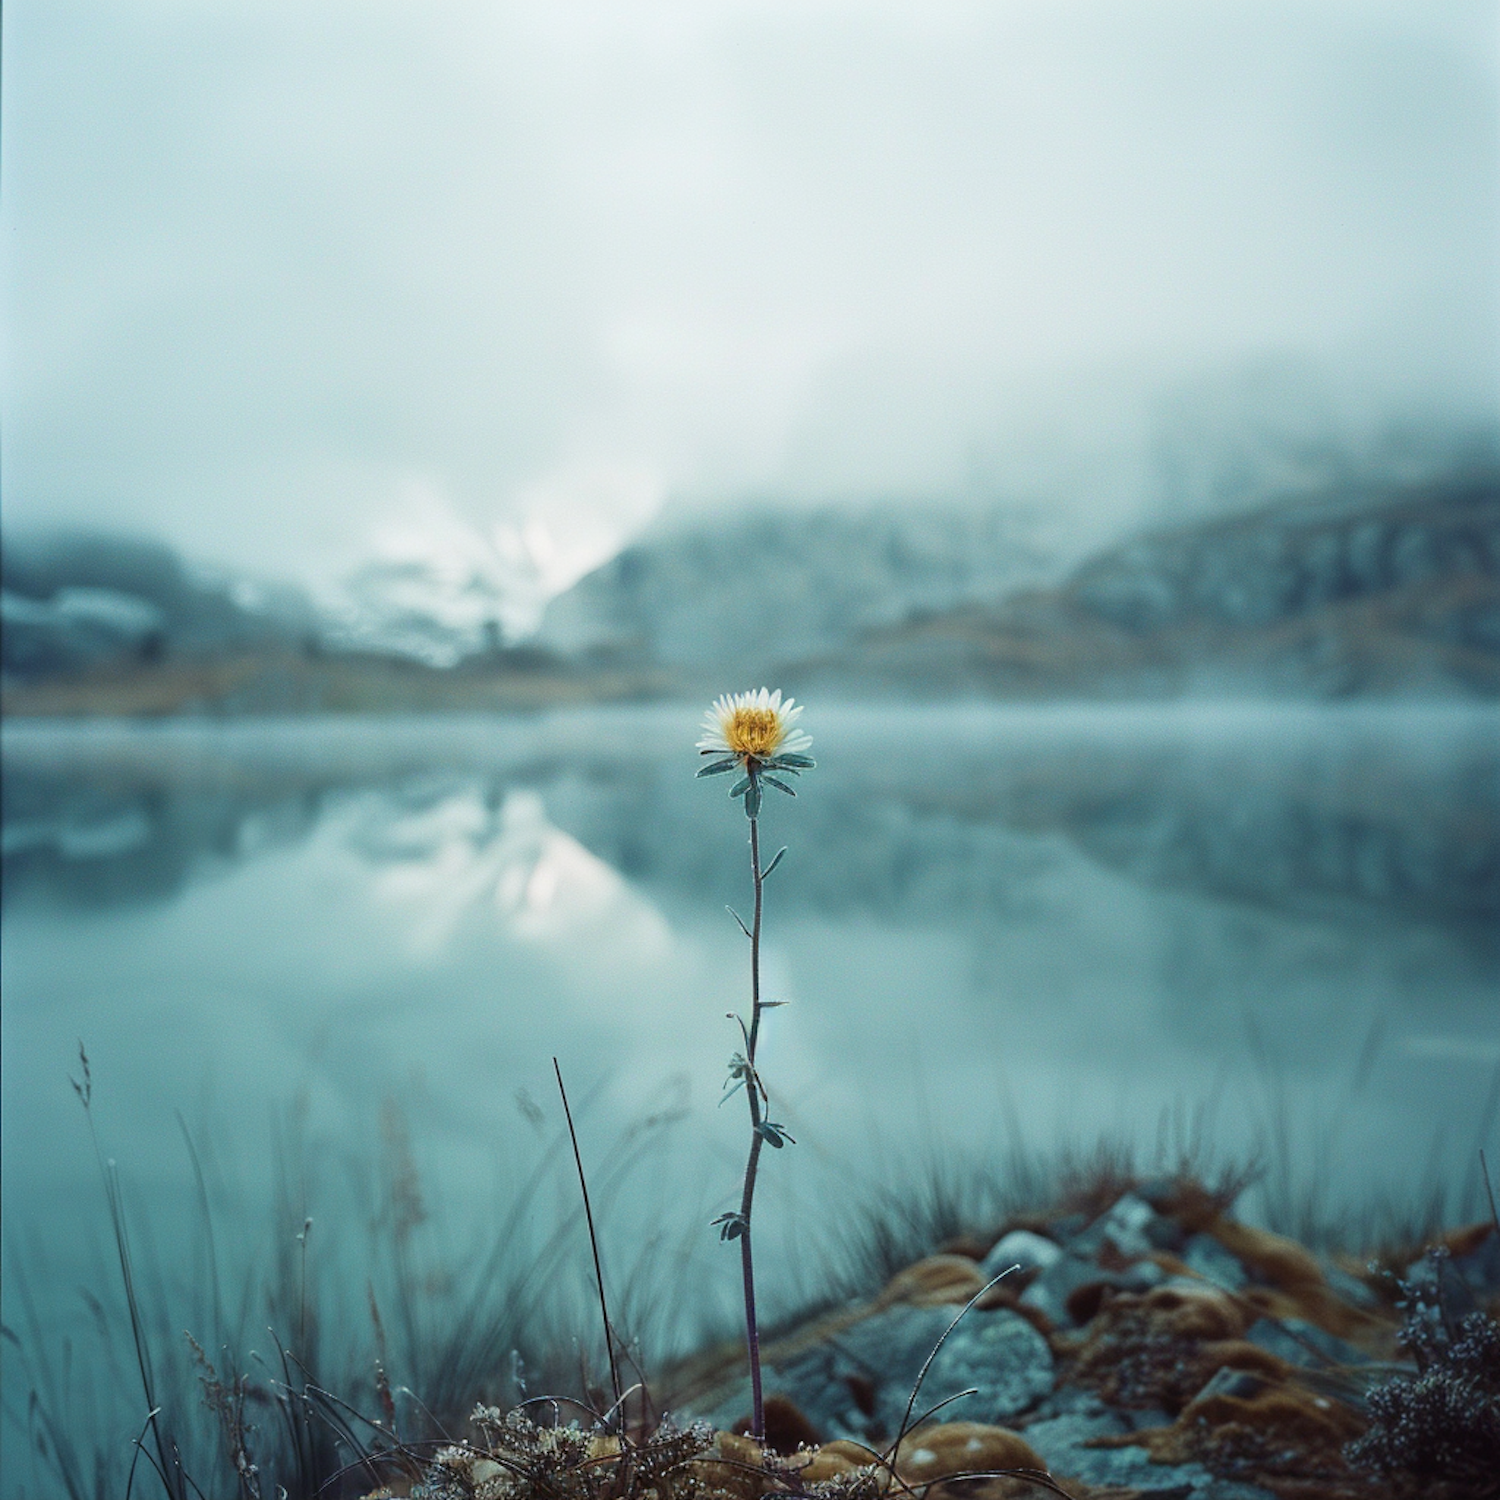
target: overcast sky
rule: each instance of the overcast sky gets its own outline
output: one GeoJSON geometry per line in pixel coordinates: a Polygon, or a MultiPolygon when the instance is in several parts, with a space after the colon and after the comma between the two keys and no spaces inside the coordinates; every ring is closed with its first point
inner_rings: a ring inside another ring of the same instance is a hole
{"type": "Polygon", "coordinates": [[[567,572],[671,498],[709,505],[755,493],[797,497],[1031,493],[1084,514],[1129,504],[1104,470],[1167,400],[1236,388],[1245,371],[1283,371],[1340,420],[1494,412],[1500,337],[1496,7],[1488,0],[949,3],[945,0],[410,0],[8,0],[3,56],[4,510],[6,525],[85,520],[152,529],[198,556],[304,577],[346,565],[358,552],[544,519],[567,572]]]}

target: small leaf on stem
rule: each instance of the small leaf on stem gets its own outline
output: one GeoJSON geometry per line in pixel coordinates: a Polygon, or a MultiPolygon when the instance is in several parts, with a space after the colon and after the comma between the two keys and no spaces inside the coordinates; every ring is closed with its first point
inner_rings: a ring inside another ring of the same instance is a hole
{"type": "Polygon", "coordinates": [[[721,1241],[733,1240],[743,1235],[748,1226],[745,1216],[736,1210],[721,1215],[712,1221],[712,1225],[720,1227],[720,1235],[721,1241]]]}
{"type": "Polygon", "coordinates": [[[748,1080],[752,1080],[758,1090],[763,1096],[764,1092],[753,1066],[743,1054],[736,1052],[730,1060],[729,1072],[720,1101],[720,1105],[735,1094],[748,1080]]]}
{"type": "Polygon", "coordinates": [[[762,873],[761,878],[763,882],[778,866],[787,852],[787,847],[783,846],[774,857],[769,866],[762,873]]]}

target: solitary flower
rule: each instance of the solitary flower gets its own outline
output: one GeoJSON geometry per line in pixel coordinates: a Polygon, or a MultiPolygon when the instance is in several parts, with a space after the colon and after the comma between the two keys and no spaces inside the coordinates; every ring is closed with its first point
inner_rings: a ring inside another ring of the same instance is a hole
{"type": "Polygon", "coordinates": [[[741,772],[729,795],[742,798],[749,823],[750,861],[754,892],[753,920],[750,926],[729,909],[750,944],[751,1016],[748,1027],[742,1017],[734,1014],[746,1047],[731,1057],[725,1099],[743,1087],[748,1098],[751,1138],[739,1209],[723,1213],[713,1221],[723,1241],[740,1241],[752,1402],[750,1437],[764,1444],[766,1431],[751,1241],[751,1216],[759,1161],[764,1145],[777,1150],[796,1142],[783,1126],[767,1117],[771,1097],[757,1070],[757,1047],[764,1011],[786,1002],[763,1000],[759,981],[764,882],[788,851],[783,847],[765,868],[761,862],[758,816],[765,782],[794,797],[793,789],[778,773],[796,777],[816,764],[807,754],[812,738],[796,727],[802,708],[763,687],[757,691],[721,696],[706,715],[697,749],[712,759],[697,773],[699,777],[741,772]]]}
{"type": "Polygon", "coordinates": [[[774,773],[781,772],[796,776],[816,763],[804,753],[812,744],[810,736],[794,726],[804,710],[790,699],[783,704],[780,689],[772,693],[764,687],[757,691],[720,696],[704,719],[703,736],[696,745],[701,754],[722,757],[704,766],[698,773],[699,777],[722,774],[738,769],[745,773],[729,793],[733,797],[744,796],[747,816],[757,818],[760,808],[762,779],[791,796],[795,791],[774,773]]]}

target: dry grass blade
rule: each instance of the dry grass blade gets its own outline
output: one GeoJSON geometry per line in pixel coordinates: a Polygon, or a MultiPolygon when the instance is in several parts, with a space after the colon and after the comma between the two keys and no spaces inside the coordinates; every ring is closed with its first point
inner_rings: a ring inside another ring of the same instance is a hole
{"type": "Polygon", "coordinates": [[[611,1411],[620,1411],[623,1400],[608,1311],[596,1231],[580,1149],[558,1061],[554,1055],[552,1061],[564,1109],[582,1194],[593,1261],[611,1379],[611,1387],[614,1400],[611,1411]]]}

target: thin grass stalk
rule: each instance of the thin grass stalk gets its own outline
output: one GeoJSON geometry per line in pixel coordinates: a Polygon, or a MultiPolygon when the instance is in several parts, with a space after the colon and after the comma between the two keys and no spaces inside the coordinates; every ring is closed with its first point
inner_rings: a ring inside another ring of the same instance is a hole
{"type": "Polygon", "coordinates": [[[175,1441],[170,1443],[172,1457],[168,1459],[168,1441],[157,1420],[163,1409],[156,1396],[156,1387],[144,1321],[138,1299],[122,1193],[116,1166],[105,1158],[98,1139],[91,1107],[92,1085],[89,1061],[81,1041],[78,1052],[83,1079],[70,1081],[83,1106],[95,1158],[100,1171],[121,1274],[138,1373],[149,1415],[146,1420],[156,1448],[155,1467],[167,1492],[182,1500],[185,1493],[172,1477],[192,1483],[181,1464],[175,1441]]]}
{"type": "Polygon", "coordinates": [[[621,1386],[607,1306],[597,1235],[577,1136],[560,1070],[558,1059],[554,1056],[552,1060],[566,1119],[579,1179],[595,1273],[601,1318],[603,1323],[606,1350],[610,1372],[613,1401],[612,1412],[618,1414],[623,1423],[621,1386]]]}

